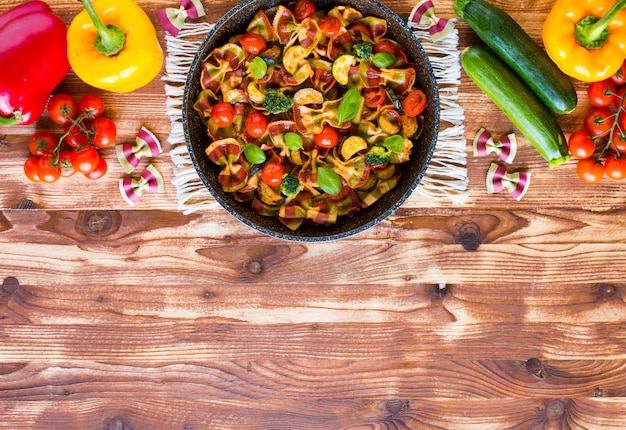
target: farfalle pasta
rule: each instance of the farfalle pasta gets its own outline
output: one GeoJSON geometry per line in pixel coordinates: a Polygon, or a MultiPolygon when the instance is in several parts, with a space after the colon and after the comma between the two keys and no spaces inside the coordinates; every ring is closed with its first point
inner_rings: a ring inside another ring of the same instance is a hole
{"type": "Polygon", "coordinates": [[[244,33],[234,36],[222,46],[213,50],[204,61],[200,80],[203,88],[193,106],[206,125],[211,142],[206,149],[207,156],[220,170],[218,182],[224,191],[232,193],[236,200],[249,203],[261,215],[277,218],[293,231],[305,222],[327,225],[335,223],[337,219],[366,209],[399,183],[402,174],[397,165],[409,160],[413,146],[423,129],[423,111],[427,103],[425,93],[415,86],[416,74],[414,66],[407,58],[402,46],[386,36],[387,24],[385,20],[365,15],[350,6],[339,6],[326,10],[315,10],[310,1],[300,0],[295,4],[280,5],[271,14],[258,10],[244,33]]]}

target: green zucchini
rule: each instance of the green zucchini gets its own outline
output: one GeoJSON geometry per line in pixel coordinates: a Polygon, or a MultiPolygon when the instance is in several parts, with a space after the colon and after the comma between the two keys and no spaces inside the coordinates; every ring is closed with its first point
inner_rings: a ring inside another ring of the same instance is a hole
{"type": "Polygon", "coordinates": [[[508,118],[529,141],[546,161],[551,168],[566,162],[570,159],[566,139],[560,126],[555,116],[520,79],[514,71],[503,62],[500,58],[487,48],[480,46],[469,46],[461,53],[461,63],[466,73],[472,80],[504,113],[508,118]]]}
{"type": "Polygon", "coordinates": [[[549,109],[558,114],[567,114],[575,109],[577,102],[577,93],[570,78],[561,71],[542,48],[535,42],[513,18],[502,10],[483,0],[455,0],[453,6],[457,15],[466,21],[480,39],[496,53],[504,62],[508,64],[549,109]]]}

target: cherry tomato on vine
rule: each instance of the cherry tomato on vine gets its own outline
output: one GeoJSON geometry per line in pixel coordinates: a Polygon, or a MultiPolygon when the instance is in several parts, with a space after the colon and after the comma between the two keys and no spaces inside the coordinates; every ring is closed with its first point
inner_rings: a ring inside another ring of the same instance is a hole
{"type": "Polygon", "coordinates": [[[89,141],[88,130],[84,130],[78,125],[73,126],[73,128],[71,124],[66,124],[64,134],[67,134],[64,139],[65,144],[66,143],[73,148],[77,148],[87,146],[89,141]]]}
{"type": "Polygon", "coordinates": [[[396,56],[397,54],[397,50],[395,46],[390,41],[384,40],[375,44],[373,48],[373,54],[375,54],[381,52],[386,52],[392,55],[396,56]]]}
{"type": "Polygon", "coordinates": [[[610,145],[611,149],[622,154],[626,154],[626,131],[620,131],[616,129],[612,136],[612,141],[610,145]]]}
{"type": "Polygon", "coordinates": [[[234,110],[233,106],[225,102],[221,102],[212,107],[211,114],[212,119],[218,127],[223,128],[229,126],[233,122],[234,116],[234,110]]]}
{"type": "Polygon", "coordinates": [[[405,98],[402,102],[402,106],[404,111],[407,116],[412,117],[417,116],[423,112],[427,104],[427,98],[425,94],[422,90],[417,89],[410,92],[405,98]]]}
{"type": "Polygon", "coordinates": [[[95,94],[89,93],[83,96],[79,101],[78,106],[78,112],[81,113],[89,111],[90,113],[89,118],[99,118],[104,114],[105,106],[104,102],[101,97],[95,94]]]}
{"type": "Polygon", "coordinates": [[[54,165],[55,159],[52,154],[48,154],[41,157],[39,157],[38,170],[37,169],[38,176],[41,182],[50,183],[56,182],[60,178],[61,174],[59,167],[54,165]]]}
{"type": "Polygon", "coordinates": [[[117,129],[115,123],[110,119],[106,117],[99,117],[94,120],[92,124],[92,128],[94,132],[93,141],[94,146],[98,148],[104,148],[114,145],[117,135],[117,129]]]}
{"type": "Polygon", "coordinates": [[[102,178],[106,173],[108,169],[108,165],[105,159],[101,157],[100,157],[97,165],[95,169],[90,172],[84,174],[86,178],[92,180],[96,180],[102,178]]]}
{"type": "Polygon", "coordinates": [[[286,168],[281,163],[277,162],[271,162],[264,165],[261,172],[261,179],[268,185],[273,187],[278,186],[282,183],[283,176],[286,172],[286,168]]]}
{"type": "Polygon", "coordinates": [[[71,161],[73,151],[69,150],[64,150],[59,152],[59,165],[62,178],[63,177],[69,177],[77,173],[72,164],[72,159],[71,161]]]}
{"type": "Polygon", "coordinates": [[[37,132],[30,137],[29,144],[29,149],[31,154],[37,156],[43,156],[44,154],[52,152],[56,147],[58,142],[56,137],[51,133],[41,131],[43,132],[37,132]]]}
{"type": "Polygon", "coordinates": [[[342,23],[338,18],[331,16],[326,15],[320,18],[317,23],[323,35],[328,37],[332,37],[338,34],[342,27],[342,23]]]}
{"type": "Polygon", "coordinates": [[[297,20],[301,21],[307,18],[311,17],[315,14],[316,10],[315,6],[312,0],[297,0],[294,7],[294,15],[297,20]]]}
{"type": "Polygon", "coordinates": [[[314,135],[314,141],[317,146],[324,148],[332,148],[336,146],[339,142],[340,138],[338,130],[328,124],[324,124],[322,131],[318,134],[314,135]]]}
{"type": "Polygon", "coordinates": [[[89,173],[93,171],[97,168],[100,158],[99,154],[95,148],[90,146],[88,146],[72,153],[71,161],[72,165],[77,172],[84,173],[89,173]]]}
{"type": "Polygon", "coordinates": [[[49,99],[47,107],[48,113],[51,119],[54,123],[63,125],[71,122],[71,120],[76,118],[77,114],[77,105],[72,96],[66,93],[59,93],[54,95],[49,99]]]}
{"type": "Polygon", "coordinates": [[[39,175],[39,157],[35,156],[31,156],[25,161],[24,166],[24,172],[26,176],[30,181],[35,182],[41,182],[39,175]]]}
{"type": "Polygon", "coordinates": [[[265,40],[259,35],[255,33],[249,32],[242,35],[240,39],[240,43],[246,52],[251,53],[249,54],[257,55],[262,52],[267,48],[267,44],[265,40]]]}
{"type": "Polygon", "coordinates": [[[626,83],[626,60],[617,71],[609,79],[617,86],[625,85],[626,83]]]}
{"type": "Polygon", "coordinates": [[[591,137],[596,138],[606,136],[610,131],[615,120],[615,116],[608,108],[600,107],[593,107],[585,117],[583,123],[584,123],[584,127],[591,137]]]}
{"type": "Polygon", "coordinates": [[[596,183],[600,181],[604,175],[604,167],[601,162],[592,157],[578,160],[576,170],[579,177],[584,181],[590,183],[596,183]]]}
{"type": "Polygon", "coordinates": [[[568,148],[571,155],[576,158],[581,159],[588,158],[592,156],[595,151],[595,145],[593,141],[589,135],[585,130],[577,130],[570,135],[568,142],[568,148]]]}
{"type": "Polygon", "coordinates": [[[371,109],[374,109],[380,105],[385,101],[386,96],[386,92],[384,88],[380,86],[377,87],[367,88],[366,87],[363,91],[364,102],[367,107],[371,109]]]}
{"type": "Polygon", "coordinates": [[[268,121],[266,117],[261,112],[254,111],[248,115],[245,124],[245,128],[247,133],[253,138],[259,138],[265,134],[268,125],[268,121]]]}
{"type": "Polygon", "coordinates": [[[588,98],[592,106],[599,107],[607,107],[613,104],[615,98],[616,88],[612,81],[608,79],[596,82],[591,82],[587,88],[587,92],[588,98]]]}
{"type": "Polygon", "coordinates": [[[622,101],[623,100],[626,93],[626,86],[623,86],[616,89],[616,96],[614,99],[614,104],[615,108],[620,108],[622,101]]]}
{"type": "Polygon", "coordinates": [[[610,178],[616,180],[621,180],[626,178],[626,158],[619,158],[612,154],[607,157],[605,161],[604,171],[606,175],[610,178]]]}

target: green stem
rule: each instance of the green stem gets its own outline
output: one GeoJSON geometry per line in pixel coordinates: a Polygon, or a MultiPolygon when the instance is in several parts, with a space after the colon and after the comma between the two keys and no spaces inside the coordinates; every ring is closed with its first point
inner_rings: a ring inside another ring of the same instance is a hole
{"type": "Polygon", "coordinates": [[[4,115],[0,115],[0,126],[7,126],[20,124],[22,121],[22,115],[20,111],[15,111],[12,116],[8,117],[2,116],[4,115]]]}
{"type": "Polygon", "coordinates": [[[596,49],[602,47],[607,41],[609,33],[608,26],[619,12],[626,7],[626,0],[617,0],[609,10],[599,19],[593,16],[587,16],[577,23],[575,33],[576,39],[579,44],[589,49],[596,49]]]}
{"type": "Polygon", "coordinates": [[[96,29],[97,33],[94,43],[94,47],[102,54],[108,56],[112,56],[117,54],[123,49],[125,41],[125,34],[120,28],[111,24],[105,26],[93,7],[90,0],[81,0],[86,10],[96,29]]]}

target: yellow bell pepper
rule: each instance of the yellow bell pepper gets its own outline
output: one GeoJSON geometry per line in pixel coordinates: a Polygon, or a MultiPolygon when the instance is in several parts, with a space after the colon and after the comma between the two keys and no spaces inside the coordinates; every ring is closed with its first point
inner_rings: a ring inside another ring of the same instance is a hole
{"type": "Polygon", "coordinates": [[[151,82],[161,70],[163,59],[163,52],[158,41],[155,28],[147,14],[132,0],[97,0],[92,3],[88,0],[82,0],[85,7],[72,21],[67,31],[68,45],[68,59],[72,68],[78,77],[91,86],[108,91],[124,93],[132,91],[151,82]]]}
{"type": "Polygon", "coordinates": [[[570,76],[585,82],[600,81],[609,77],[617,71],[626,57],[626,11],[622,10],[626,7],[626,0],[557,0],[545,21],[543,27],[542,36],[545,48],[551,58],[563,72],[570,76]]]}

